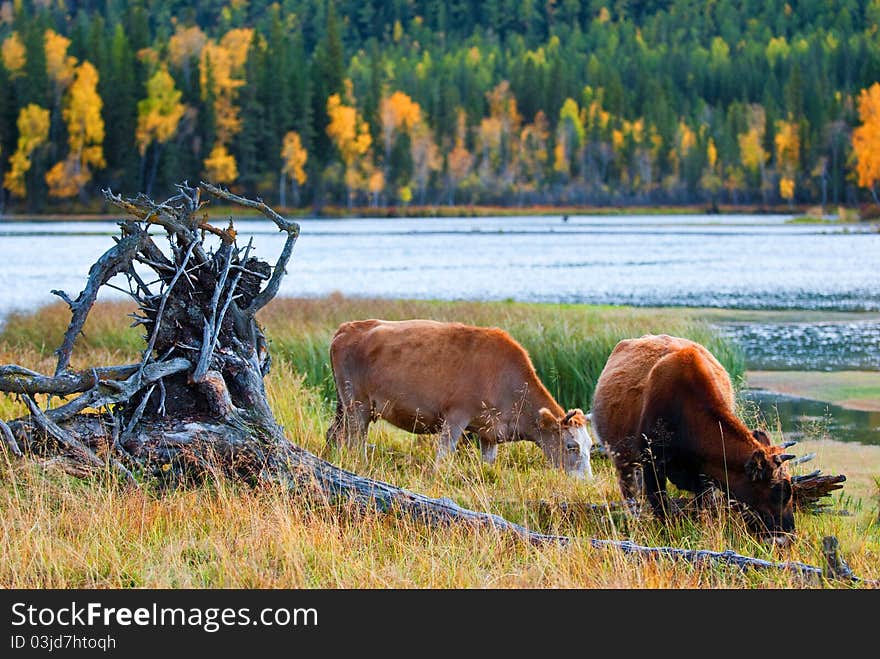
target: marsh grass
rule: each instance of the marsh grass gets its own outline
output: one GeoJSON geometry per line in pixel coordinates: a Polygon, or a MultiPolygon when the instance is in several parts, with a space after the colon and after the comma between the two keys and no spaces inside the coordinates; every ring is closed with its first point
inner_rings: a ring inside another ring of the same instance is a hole
{"type": "MultiPolygon", "coordinates": [[[[876,579],[880,545],[876,500],[880,448],[818,440],[801,450],[818,452],[815,464],[827,472],[847,473],[847,487],[834,501],[852,512],[850,517],[798,515],[798,538],[785,551],[760,543],[745,530],[741,518],[721,508],[663,525],[648,517],[633,518],[614,512],[576,517],[541,513],[535,502],[611,502],[620,499],[612,466],[606,460],[594,459],[595,480],[578,482],[548,467],[539,449],[526,441],[501,446],[495,465],[482,464],[478,447],[464,439],[455,455],[436,468],[434,438],[413,436],[380,422],[371,427],[367,451],[329,451],[323,438],[334,408],[327,378],[326,345],[333,330],[343,319],[429,317],[504,327],[525,345],[556,388],[562,404],[587,406],[595,376],[618,338],[662,331],[685,334],[719,347],[708,330],[684,311],[542,305],[408,302],[353,300],[334,296],[323,300],[276,300],[262,317],[275,359],[266,383],[271,407],[290,440],[349,470],[431,496],[449,497],[465,507],[494,512],[536,529],[574,537],[573,545],[533,547],[496,534],[457,526],[430,529],[411,520],[346,507],[305,504],[274,488],[251,489],[222,479],[188,490],[158,492],[149,485],[139,491],[124,490],[109,478],[82,482],[31,461],[14,461],[0,453],[0,586],[32,588],[110,587],[483,588],[820,588],[783,572],[743,572],[731,567],[648,559],[590,547],[589,538],[630,539],[641,544],[733,551],[774,561],[794,560],[821,566],[821,536],[836,535],[849,566],[859,575],[876,579]]],[[[9,320],[0,337],[0,363],[13,362],[51,373],[54,351],[68,319],[60,305],[9,320]]],[[[103,304],[97,307],[75,353],[76,365],[120,363],[137,358],[141,344],[136,331],[125,329],[125,305],[103,304]]],[[[0,397],[0,418],[24,413],[20,405],[9,397],[0,397]]],[[[725,363],[736,373],[738,357],[731,351],[725,363]]]]}
{"type": "Polygon", "coordinates": [[[316,300],[278,299],[262,315],[273,354],[283,356],[305,375],[307,384],[319,388],[325,398],[336,400],[328,352],[329,341],[340,323],[350,320],[372,318],[391,320],[421,318],[500,327],[510,333],[528,352],[541,379],[563,407],[589,407],[595,382],[618,340],[650,333],[665,333],[686,337],[705,344],[736,379],[744,372],[744,358],[733,346],[717,337],[695,312],[683,309],[649,309],[625,307],[581,305],[533,304],[513,302],[463,302],[363,299],[333,295],[316,300]]]}

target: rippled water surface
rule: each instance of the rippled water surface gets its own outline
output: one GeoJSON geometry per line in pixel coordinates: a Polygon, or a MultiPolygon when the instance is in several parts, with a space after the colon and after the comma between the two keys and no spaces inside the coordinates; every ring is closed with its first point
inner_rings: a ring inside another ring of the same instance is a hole
{"type": "Polygon", "coordinates": [[[880,370],[880,319],[874,317],[870,319],[827,322],[785,322],[777,323],[755,322],[733,322],[721,323],[718,327],[722,333],[740,346],[747,358],[747,368],[755,370],[819,370],[826,371],[849,370],[880,370]]]}
{"type": "MultiPolygon", "coordinates": [[[[786,216],[706,216],[613,216],[485,218],[337,219],[303,220],[301,235],[281,290],[282,295],[322,295],[336,290],[349,295],[458,299],[514,299],[526,301],[698,306],[765,309],[880,310],[877,263],[880,258],[880,232],[856,233],[852,226],[789,224],[786,216]]],[[[40,223],[0,221],[0,238],[4,257],[0,263],[0,314],[52,301],[51,288],[79,292],[92,262],[109,247],[116,225],[111,222],[40,223]]],[[[282,237],[267,220],[237,221],[240,237],[254,236],[257,255],[274,260],[283,245],[282,237]]]]}

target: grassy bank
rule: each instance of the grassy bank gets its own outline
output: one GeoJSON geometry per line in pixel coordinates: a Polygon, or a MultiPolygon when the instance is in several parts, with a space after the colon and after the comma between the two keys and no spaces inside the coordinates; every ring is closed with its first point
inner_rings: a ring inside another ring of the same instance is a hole
{"type": "MultiPolygon", "coordinates": [[[[81,482],[30,461],[0,465],[0,587],[421,587],[792,588],[813,587],[784,572],[742,573],[731,567],[653,561],[590,547],[589,537],[632,539],[639,543],[733,551],[776,561],[794,560],[821,566],[820,537],[836,534],[849,565],[860,576],[876,578],[880,541],[876,519],[877,470],[880,448],[829,442],[804,442],[797,452],[817,451],[817,459],[802,468],[848,474],[847,487],[833,502],[853,512],[850,517],[798,515],[799,536],[793,546],[784,550],[763,545],[746,533],[739,518],[721,511],[664,526],[648,518],[633,520],[609,514],[576,520],[543,513],[533,504],[538,501],[606,502],[620,499],[611,463],[596,458],[593,481],[577,482],[548,467],[539,450],[528,441],[502,446],[495,465],[481,464],[478,448],[465,442],[450,462],[435,469],[433,437],[418,438],[378,423],[371,431],[367,456],[325,451],[323,435],[332,412],[326,362],[327,340],[339,321],[367,317],[435,317],[503,327],[522,342],[563,404],[588,406],[595,376],[618,338],[663,331],[704,339],[735,373],[742,372],[738,356],[711,335],[710,329],[687,311],[544,305],[378,301],[334,297],[318,300],[276,300],[261,316],[276,360],[266,384],[272,408],[291,440],[348,469],[430,495],[449,497],[464,506],[495,512],[532,527],[574,536],[572,547],[528,547],[494,535],[455,528],[430,530],[405,519],[299,505],[283,492],[270,489],[255,491],[224,480],[180,492],[125,491],[108,482],[81,482]]],[[[10,319],[0,337],[0,363],[17,363],[45,372],[53,370],[53,354],[68,318],[61,306],[10,319]]],[[[125,306],[107,303],[97,308],[79,343],[74,366],[120,363],[136,358],[141,345],[137,332],[126,328],[125,306]]],[[[14,399],[1,397],[0,419],[24,412],[14,399]]]]}

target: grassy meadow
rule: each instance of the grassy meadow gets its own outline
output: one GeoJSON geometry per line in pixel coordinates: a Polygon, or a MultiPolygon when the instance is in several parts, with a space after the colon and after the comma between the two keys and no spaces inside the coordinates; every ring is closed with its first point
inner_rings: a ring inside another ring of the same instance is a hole
{"type": "MultiPolygon", "coordinates": [[[[407,519],[337,507],[306,506],[278,489],[250,489],[232,481],[213,481],[194,489],[160,493],[148,483],[139,490],[124,489],[109,479],[84,482],[32,460],[18,461],[0,456],[0,587],[47,588],[107,587],[376,588],[849,588],[843,583],[810,583],[783,571],[743,572],[729,566],[648,559],[590,546],[589,538],[630,539],[640,544],[726,550],[775,561],[798,561],[821,567],[821,537],[837,535],[844,558],[858,576],[880,578],[880,528],[877,502],[880,474],[880,447],[815,439],[793,447],[799,453],[816,452],[816,460],[794,467],[796,473],[815,469],[847,475],[846,487],[833,496],[833,507],[848,510],[848,516],[798,514],[798,539],[785,550],[765,545],[746,532],[740,518],[722,509],[663,525],[650,518],[632,519],[613,512],[573,518],[542,510],[539,502],[611,502],[621,498],[610,462],[594,457],[594,480],[578,482],[549,467],[535,445],[524,441],[500,447],[495,465],[482,464],[478,447],[463,440],[456,455],[439,468],[434,465],[434,437],[416,437],[378,422],[371,428],[367,455],[326,450],[323,437],[336,405],[326,348],[337,324],[347,319],[428,317],[503,327],[527,348],[544,382],[563,406],[588,408],[595,380],[617,340],[650,332],[676,334],[704,342],[741,383],[743,357],[716,337],[694,310],[492,303],[363,300],[332,296],[316,300],[276,299],[261,315],[274,360],[266,385],[273,411],[292,441],[345,468],[431,496],[449,497],[465,507],[494,512],[535,529],[573,536],[571,546],[532,547],[503,536],[460,527],[428,528],[407,519]]],[[[61,304],[10,318],[0,333],[0,364],[15,363],[50,374],[54,367],[54,353],[70,316],[61,304]]],[[[94,310],[74,353],[73,367],[126,363],[137,358],[143,344],[137,331],[128,329],[127,304],[103,302],[94,310]]],[[[0,419],[23,415],[25,409],[11,397],[0,397],[0,419]]],[[[770,419],[763,420],[777,443],[781,439],[770,419]]],[[[741,414],[754,421],[755,411],[744,407],[741,414]]]]}

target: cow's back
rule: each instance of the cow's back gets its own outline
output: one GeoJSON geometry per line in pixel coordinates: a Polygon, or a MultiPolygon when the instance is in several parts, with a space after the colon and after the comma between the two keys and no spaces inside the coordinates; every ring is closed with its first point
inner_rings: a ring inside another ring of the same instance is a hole
{"type": "Polygon", "coordinates": [[[501,385],[520,371],[525,379],[531,366],[525,351],[502,330],[428,320],[391,321],[373,319],[342,323],[331,341],[331,357],[337,388],[348,387],[353,398],[372,401],[378,414],[393,422],[395,415],[406,426],[415,410],[425,419],[439,418],[450,409],[466,408],[476,416],[485,405],[502,405],[505,401],[497,400],[505,388],[501,385]]]}
{"type": "Polygon", "coordinates": [[[635,446],[646,394],[653,379],[664,378],[663,388],[670,397],[689,398],[694,381],[701,391],[709,387],[707,394],[719,397],[725,407],[733,410],[734,396],[729,377],[723,367],[704,346],[686,339],[664,335],[646,335],[640,338],[623,340],[617,344],[598,379],[591,409],[593,427],[600,440],[618,450],[624,450],[631,442],[635,446]]]}

